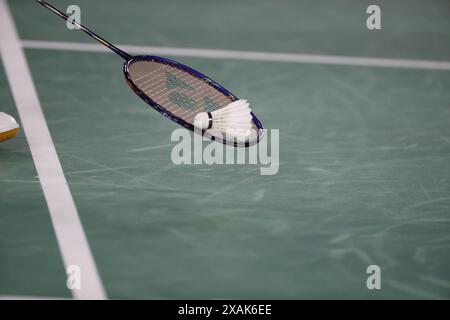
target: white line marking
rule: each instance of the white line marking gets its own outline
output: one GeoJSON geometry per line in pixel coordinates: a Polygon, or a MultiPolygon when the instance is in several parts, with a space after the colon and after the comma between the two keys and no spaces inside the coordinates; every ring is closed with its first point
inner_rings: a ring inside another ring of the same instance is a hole
{"type": "MultiPolygon", "coordinates": [[[[176,48],[162,47],[142,46],[118,45],[119,48],[131,54],[149,54],[165,56],[178,56],[202,58],[225,59],[247,60],[298,63],[313,64],[347,65],[358,66],[384,67],[399,68],[450,70],[450,62],[444,61],[411,60],[405,59],[397,59],[366,57],[341,56],[304,54],[278,53],[242,51],[184,48],[176,48]]],[[[110,50],[101,45],[97,44],[66,42],[23,40],[22,43],[23,47],[33,49],[65,50],[91,52],[111,52],[110,50]]]]}
{"type": "MultiPolygon", "coordinates": [[[[71,291],[75,299],[105,299],[106,296],[83,229],[77,211],[54,146],[37,94],[21,44],[8,5],[5,0],[0,0],[0,50],[5,70],[31,152],[44,194],[49,210],[59,247],[65,266],[78,265],[81,269],[81,289],[71,291]]],[[[60,285],[65,286],[65,282],[60,285]]]]}

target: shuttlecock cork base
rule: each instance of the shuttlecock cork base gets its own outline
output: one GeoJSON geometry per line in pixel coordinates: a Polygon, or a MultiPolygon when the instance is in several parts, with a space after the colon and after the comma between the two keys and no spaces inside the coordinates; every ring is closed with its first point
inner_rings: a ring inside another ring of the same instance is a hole
{"type": "Polygon", "coordinates": [[[0,112],[0,142],[2,142],[10,139],[16,136],[19,132],[19,126],[15,119],[9,115],[3,112],[0,112]]]}

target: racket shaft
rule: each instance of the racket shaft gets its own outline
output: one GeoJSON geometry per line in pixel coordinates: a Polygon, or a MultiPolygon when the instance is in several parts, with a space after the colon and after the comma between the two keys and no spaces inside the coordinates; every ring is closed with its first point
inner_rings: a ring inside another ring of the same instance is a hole
{"type": "Polygon", "coordinates": [[[124,59],[128,61],[132,58],[132,56],[118,48],[99,36],[92,31],[75,21],[75,20],[71,19],[65,14],[50,4],[45,1],[41,0],[36,0],[45,7],[65,20],[68,21],[96,40],[120,56],[124,59]]]}

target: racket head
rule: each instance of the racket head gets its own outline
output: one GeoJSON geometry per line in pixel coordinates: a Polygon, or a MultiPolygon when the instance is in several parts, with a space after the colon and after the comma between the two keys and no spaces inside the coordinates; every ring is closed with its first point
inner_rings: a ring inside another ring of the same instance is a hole
{"type": "Polygon", "coordinates": [[[252,113],[252,123],[253,135],[246,141],[240,141],[216,135],[210,130],[200,130],[193,125],[195,114],[207,111],[211,112],[224,107],[238,98],[226,89],[201,73],[187,66],[172,60],[156,56],[134,56],[124,64],[123,70],[126,80],[133,91],[147,103],[167,118],[188,129],[213,140],[237,147],[248,147],[256,144],[260,141],[264,134],[263,126],[259,119],[252,113]]]}

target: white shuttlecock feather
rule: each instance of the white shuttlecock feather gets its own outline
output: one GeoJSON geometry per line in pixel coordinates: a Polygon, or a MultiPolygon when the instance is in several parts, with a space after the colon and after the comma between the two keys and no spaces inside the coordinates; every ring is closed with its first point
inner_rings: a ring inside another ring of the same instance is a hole
{"type": "Polygon", "coordinates": [[[198,128],[206,130],[208,129],[220,131],[223,134],[230,138],[237,138],[240,140],[244,140],[251,134],[252,120],[251,110],[247,101],[247,100],[240,99],[231,103],[224,107],[210,113],[206,112],[202,112],[196,115],[194,121],[194,125],[198,128]]]}

